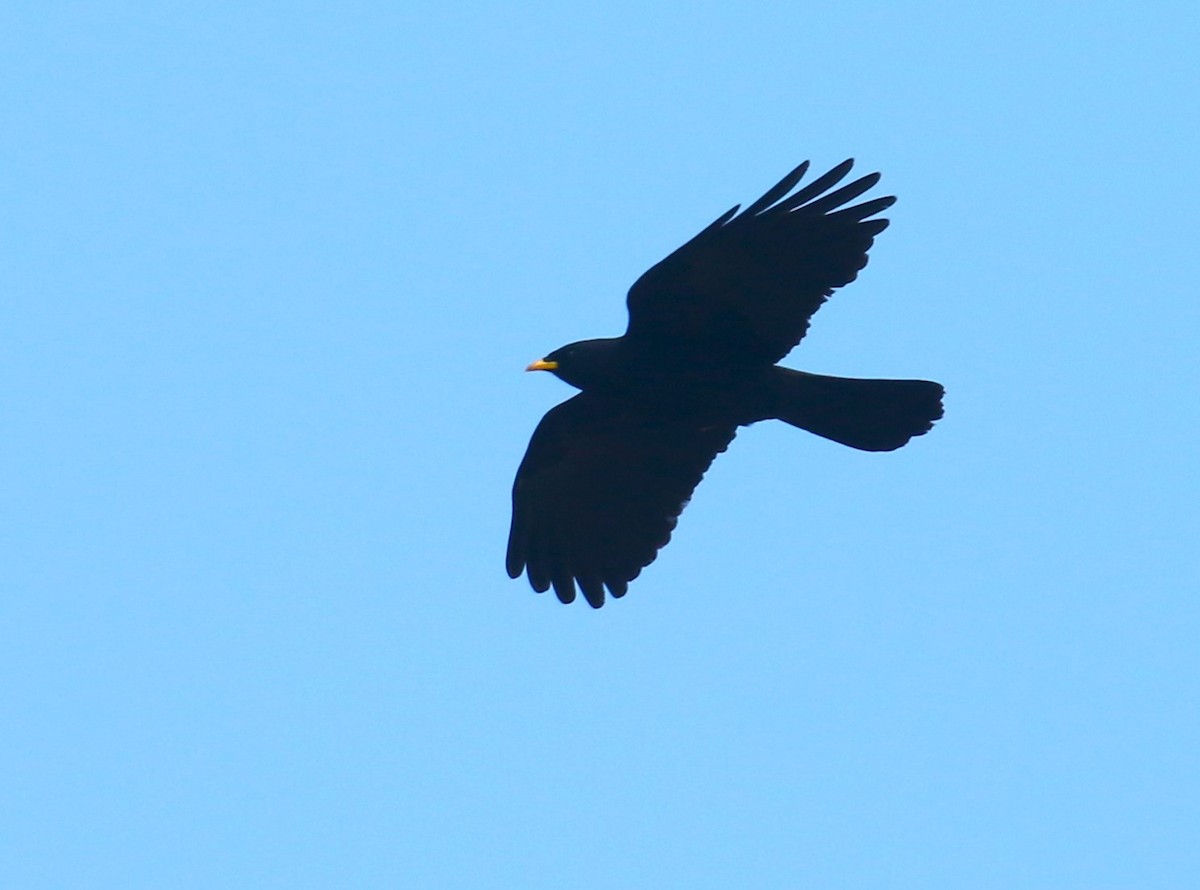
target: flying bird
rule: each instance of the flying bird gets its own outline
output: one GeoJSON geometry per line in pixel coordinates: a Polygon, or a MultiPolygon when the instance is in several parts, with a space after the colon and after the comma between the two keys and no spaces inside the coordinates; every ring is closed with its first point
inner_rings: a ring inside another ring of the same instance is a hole
{"type": "Polygon", "coordinates": [[[537,593],[553,589],[562,603],[575,601],[577,588],[594,609],[603,606],[606,593],[617,598],[668,542],[677,520],[713,459],[728,447],[739,427],[772,418],[864,451],[891,451],[929,430],[942,415],[943,386],[927,380],[853,379],[813,374],[777,365],[807,332],[811,317],[834,290],[854,280],[866,264],[868,249],[889,221],[875,216],[895,203],[891,196],[850,204],[879,182],[875,172],[834,189],[854,167],[851,159],[797,189],[810,165],[803,163],[741,212],[736,205],[644,274],[627,293],[628,323],[624,336],[571,343],[530,364],[526,370],[548,371],[581,391],[549,411],[538,424],[515,477],[506,567],[512,579],[524,573],[537,593]]]}

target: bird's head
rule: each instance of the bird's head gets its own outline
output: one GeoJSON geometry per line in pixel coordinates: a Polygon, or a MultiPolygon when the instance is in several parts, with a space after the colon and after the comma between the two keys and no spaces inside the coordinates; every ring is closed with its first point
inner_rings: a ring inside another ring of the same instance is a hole
{"type": "Polygon", "coordinates": [[[620,353],[620,338],[581,341],[564,346],[529,365],[526,371],[549,371],[565,382],[580,389],[603,388],[616,383],[622,375],[622,357],[620,353]]]}

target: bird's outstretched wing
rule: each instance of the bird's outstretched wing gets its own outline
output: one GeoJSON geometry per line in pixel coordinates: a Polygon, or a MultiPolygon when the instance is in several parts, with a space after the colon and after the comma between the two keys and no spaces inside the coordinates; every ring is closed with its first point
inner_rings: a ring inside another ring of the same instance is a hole
{"type": "Polygon", "coordinates": [[[562,603],[574,601],[577,585],[591,606],[599,608],[605,599],[604,587],[616,598],[666,544],[686,503],[715,456],[726,449],[736,433],[736,425],[699,426],[699,422],[658,417],[634,406],[589,393],[581,393],[547,412],[535,431],[514,482],[512,522],[507,549],[507,571],[515,579],[525,570],[534,589],[542,593],[552,586],[562,603]]]}
{"type": "Polygon", "coordinates": [[[854,161],[848,160],[793,193],[809,166],[806,161],[739,214],[736,206],[637,279],[628,295],[629,323],[626,335],[690,359],[725,364],[774,363],[784,357],[806,333],[810,318],[834,289],[853,281],[866,262],[874,237],[889,225],[887,219],[868,219],[895,203],[895,197],[882,197],[844,208],[879,181],[876,172],[829,192],[851,169],[854,161]]]}

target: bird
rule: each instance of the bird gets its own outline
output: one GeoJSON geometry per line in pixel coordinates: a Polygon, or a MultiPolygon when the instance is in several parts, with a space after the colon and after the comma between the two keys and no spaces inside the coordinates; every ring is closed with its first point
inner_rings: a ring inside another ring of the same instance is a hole
{"type": "Polygon", "coordinates": [[[744,209],[734,206],[638,278],[627,293],[628,324],[623,336],[579,341],[562,347],[529,364],[526,371],[547,371],[580,391],[547,412],[535,429],[514,479],[505,569],[514,580],[525,574],[536,593],[553,590],[561,603],[573,603],[579,590],[590,607],[601,608],[608,595],[618,599],[671,538],[681,514],[715,457],[727,449],[739,428],[772,418],[853,448],[871,452],[892,451],[930,430],[943,414],[944,387],[934,381],[842,378],[789,369],[778,364],[806,334],[813,315],[835,290],[857,279],[875,238],[890,222],[877,216],[895,202],[893,195],[852,203],[879,182],[879,172],[839,185],[855,165],[851,158],[797,189],[811,166],[806,160],[744,209]]]}

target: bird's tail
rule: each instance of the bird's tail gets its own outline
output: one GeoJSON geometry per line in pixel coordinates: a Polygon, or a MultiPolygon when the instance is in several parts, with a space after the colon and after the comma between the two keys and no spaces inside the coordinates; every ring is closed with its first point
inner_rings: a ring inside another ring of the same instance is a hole
{"type": "Polygon", "coordinates": [[[913,437],[926,433],[943,414],[942,399],[945,389],[938,383],[920,380],[853,379],[818,375],[778,367],[774,382],[774,416],[788,423],[837,442],[865,451],[889,451],[901,447],[913,437]]]}

